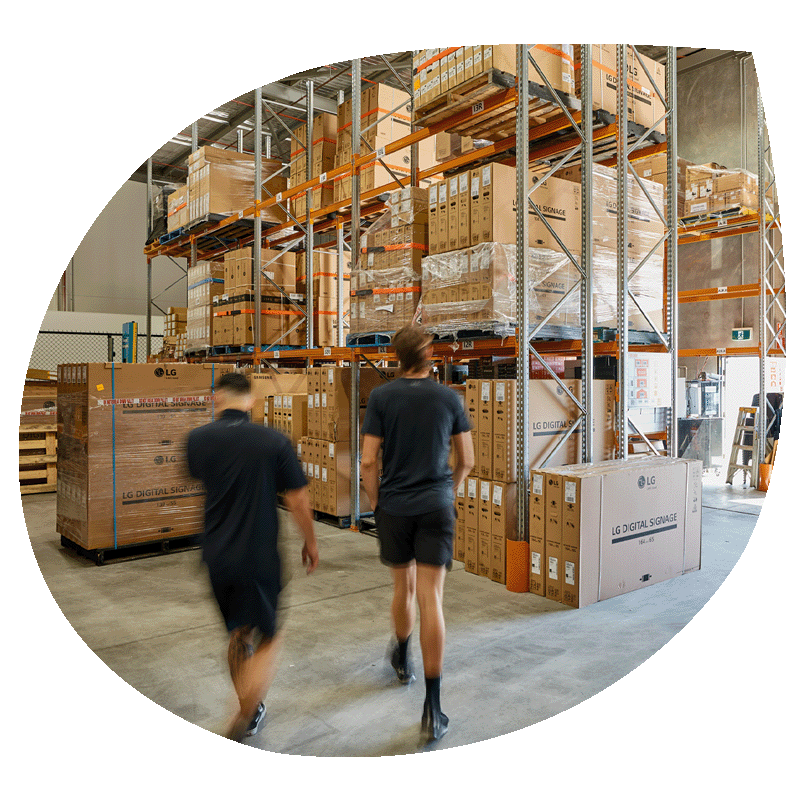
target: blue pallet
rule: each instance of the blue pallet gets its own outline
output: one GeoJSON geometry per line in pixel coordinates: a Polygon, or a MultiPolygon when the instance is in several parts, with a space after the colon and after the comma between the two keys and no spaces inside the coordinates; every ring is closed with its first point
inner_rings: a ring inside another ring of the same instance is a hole
{"type": "Polygon", "coordinates": [[[171,241],[184,235],[185,229],[182,227],[159,237],[159,244],[162,245],[167,243],[171,241]]]}
{"type": "Polygon", "coordinates": [[[391,338],[395,332],[374,332],[372,333],[362,333],[348,334],[346,338],[346,346],[350,347],[361,346],[387,346],[391,344],[391,338]]]}
{"type": "Polygon", "coordinates": [[[240,353],[251,353],[255,350],[253,345],[242,345],[238,346],[226,345],[216,345],[211,347],[210,352],[211,355],[220,355],[240,353]]]}

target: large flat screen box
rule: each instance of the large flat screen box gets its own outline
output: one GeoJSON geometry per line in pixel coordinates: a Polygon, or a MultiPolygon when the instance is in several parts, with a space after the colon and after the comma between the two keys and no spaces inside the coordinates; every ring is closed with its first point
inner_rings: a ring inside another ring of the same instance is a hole
{"type": "Polygon", "coordinates": [[[233,367],[220,365],[83,363],[59,365],[57,393],[58,444],[56,518],[57,533],[90,551],[196,534],[202,531],[205,487],[189,475],[185,457],[186,437],[191,430],[212,421],[214,416],[213,383],[233,367]]]}
{"type": "Polygon", "coordinates": [[[699,569],[701,560],[702,461],[653,456],[560,469],[562,496],[562,549],[564,564],[562,601],[575,607],[582,607],[699,569]]]}
{"type": "Polygon", "coordinates": [[[501,583],[505,583],[505,540],[511,538],[515,538],[517,527],[517,487],[516,483],[493,482],[491,490],[492,540],[492,551],[490,578],[501,583]]]}
{"type": "Polygon", "coordinates": [[[264,400],[268,397],[273,397],[279,394],[307,394],[307,377],[304,370],[282,370],[280,374],[272,372],[266,373],[256,373],[251,371],[248,375],[256,401],[251,412],[251,420],[257,424],[264,424],[264,400]]]}
{"type": "Polygon", "coordinates": [[[530,592],[545,597],[546,572],[545,559],[545,527],[546,523],[545,476],[544,471],[535,469],[531,471],[530,484],[529,513],[530,580],[530,592]]]}

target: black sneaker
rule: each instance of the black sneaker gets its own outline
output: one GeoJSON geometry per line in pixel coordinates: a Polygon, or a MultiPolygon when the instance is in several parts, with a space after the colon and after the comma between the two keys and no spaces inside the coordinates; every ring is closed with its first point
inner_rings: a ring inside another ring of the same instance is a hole
{"type": "Polygon", "coordinates": [[[253,718],[249,724],[245,732],[245,736],[252,736],[257,734],[260,730],[264,722],[266,709],[264,703],[259,703],[258,708],[253,718]]]}
{"type": "Polygon", "coordinates": [[[424,743],[440,740],[448,731],[449,718],[440,710],[434,712],[426,702],[423,709],[421,728],[421,738],[424,743]]]}
{"type": "Polygon", "coordinates": [[[399,648],[396,644],[391,654],[391,664],[395,671],[401,684],[407,685],[415,681],[415,677],[413,664],[409,656],[407,655],[405,663],[400,663],[399,648]]]}

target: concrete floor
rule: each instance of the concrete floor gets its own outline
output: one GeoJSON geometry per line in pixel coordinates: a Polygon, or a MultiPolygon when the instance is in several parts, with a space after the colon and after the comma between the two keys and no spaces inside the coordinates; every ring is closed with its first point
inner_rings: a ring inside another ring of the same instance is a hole
{"type": "MultiPolygon", "coordinates": [[[[765,495],[752,490],[726,486],[712,477],[704,488],[702,570],[576,611],[531,594],[515,594],[486,579],[465,573],[458,561],[446,581],[447,640],[443,708],[452,721],[450,731],[434,749],[451,748],[516,731],[564,711],[611,685],[655,653],[690,621],[723,582],[748,543],[765,495]]],[[[399,687],[385,658],[390,632],[388,609],[391,579],[377,557],[377,543],[372,537],[316,523],[322,563],[314,576],[306,577],[299,564],[299,539],[290,538],[297,570],[287,592],[286,646],[268,702],[268,724],[248,745],[277,753],[323,756],[380,756],[415,752],[424,692],[417,636],[412,648],[420,679],[409,687],[399,687]]],[[[93,652],[118,675],[158,705],[207,730],[221,732],[233,706],[226,661],[227,636],[214,605],[197,550],[98,566],[62,548],[55,533],[55,494],[23,497],[23,508],[33,550],[48,587],[65,616],[93,652]]]]}

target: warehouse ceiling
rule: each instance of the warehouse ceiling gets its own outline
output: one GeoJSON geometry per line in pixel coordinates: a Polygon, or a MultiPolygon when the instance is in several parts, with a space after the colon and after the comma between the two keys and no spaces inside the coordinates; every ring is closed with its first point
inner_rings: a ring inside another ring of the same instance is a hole
{"type": "MultiPolygon", "coordinates": [[[[263,86],[264,111],[262,115],[262,131],[271,135],[271,155],[288,163],[291,138],[287,128],[293,129],[305,121],[306,81],[314,81],[314,109],[335,113],[340,91],[349,96],[351,85],[351,63],[347,61],[320,66],[263,86]]],[[[254,151],[254,92],[250,91],[208,112],[197,120],[198,146],[215,145],[237,150],[241,130],[243,151],[254,151]]],[[[187,171],[186,161],[191,150],[191,123],[152,155],[152,177],[156,189],[164,184],[185,182],[187,171]]],[[[385,83],[402,88],[411,84],[411,51],[361,58],[362,80],[385,83]]],[[[679,73],[718,60],[744,54],[737,51],[724,51],[680,46],[677,50],[677,65],[679,73]]],[[[666,46],[636,45],[640,53],[663,63],[666,57],[666,46]]],[[[147,166],[145,162],[131,175],[131,180],[142,182],[147,181],[147,166]]]]}

